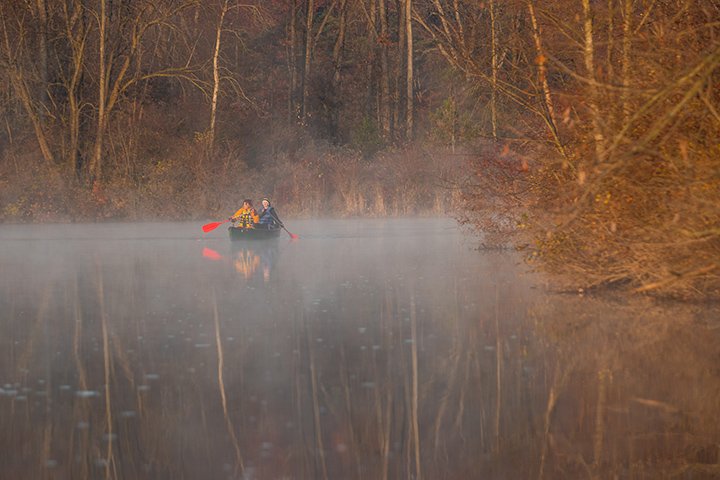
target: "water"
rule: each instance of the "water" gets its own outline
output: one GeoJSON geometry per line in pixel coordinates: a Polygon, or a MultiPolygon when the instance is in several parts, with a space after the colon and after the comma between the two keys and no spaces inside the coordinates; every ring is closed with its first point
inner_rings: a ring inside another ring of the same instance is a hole
{"type": "Polygon", "coordinates": [[[310,221],[287,222],[301,240],[292,243],[286,235],[273,243],[244,246],[231,244],[223,227],[203,237],[198,223],[12,226],[0,228],[0,478],[267,479],[665,478],[720,479],[720,316],[715,308],[656,304],[641,300],[614,302],[548,293],[540,276],[529,274],[515,252],[475,252],[474,241],[447,219],[414,220],[310,221]]]}

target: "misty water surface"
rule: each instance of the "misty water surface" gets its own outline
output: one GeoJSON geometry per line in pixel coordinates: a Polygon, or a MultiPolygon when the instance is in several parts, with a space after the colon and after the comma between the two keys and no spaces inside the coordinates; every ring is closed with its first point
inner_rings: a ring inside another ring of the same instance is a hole
{"type": "Polygon", "coordinates": [[[199,223],[0,226],[0,478],[249,479],[311,479],[720,478],[720,331],[717,313],[713,308],[654,304],[648,301],[616,302],[547,293],[542,277],[527,273],[518,253],[475,250],[477,239],[462,233],[450,219],[309,221],[287,222],[302,239],[247,245],[231,244],[223,227],[203,237],[199,223]]]}

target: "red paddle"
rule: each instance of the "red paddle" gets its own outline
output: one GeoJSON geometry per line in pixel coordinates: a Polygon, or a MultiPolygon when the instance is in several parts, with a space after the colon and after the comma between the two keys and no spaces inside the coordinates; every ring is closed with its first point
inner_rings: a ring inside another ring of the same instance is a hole
{"type": "Polygon", "coordinates": [[[231,220],[224,220],[226,221],[218,222],[214,222],[203,225],[202,228],[203,232],[207,233],[215,229],[221,225],[231,220]]]}
{"type": "Polygon", "coordinates": [[[299,236],[290,232],[286,229],[284,225],[280,224],[282,228],[286,231],[292,240],[296,240],[300,237],[299,236]]]}

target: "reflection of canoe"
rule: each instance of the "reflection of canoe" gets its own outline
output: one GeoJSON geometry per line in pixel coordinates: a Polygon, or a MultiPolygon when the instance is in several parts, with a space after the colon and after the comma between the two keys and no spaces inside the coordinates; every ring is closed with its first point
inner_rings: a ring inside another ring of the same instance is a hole
{"type": "Polygon", "coordinates": [[[257,228],[246,229],[239,227],[234,227],[232,226],[228,228],[231,240],[264,240],[276,238],[280,235],[280,228],[267,229],[257,228]]]}

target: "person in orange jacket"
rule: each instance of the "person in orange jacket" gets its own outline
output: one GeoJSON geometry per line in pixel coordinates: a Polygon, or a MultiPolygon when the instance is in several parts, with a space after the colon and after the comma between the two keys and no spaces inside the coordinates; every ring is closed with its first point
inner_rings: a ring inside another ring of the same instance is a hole
{"type": "Polygon", "coordinates": [[[229,220],[234,223],[239,222],[239,227],[244,228],[254,228],[255,224],[259,222],[259,216],[253,207],[251,199],[244,199],[242,206],[229,220]]]}

